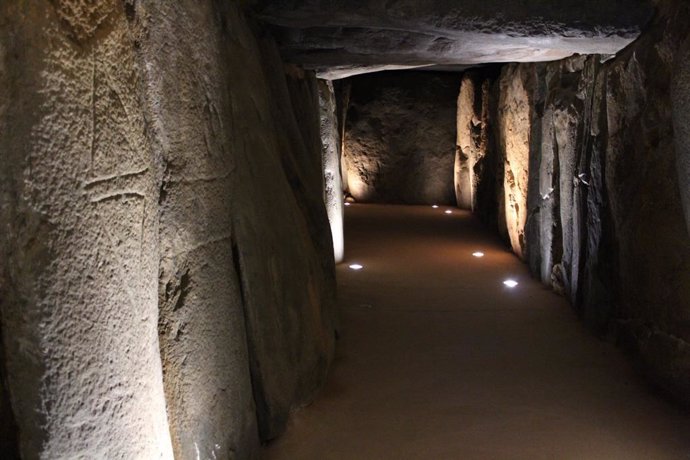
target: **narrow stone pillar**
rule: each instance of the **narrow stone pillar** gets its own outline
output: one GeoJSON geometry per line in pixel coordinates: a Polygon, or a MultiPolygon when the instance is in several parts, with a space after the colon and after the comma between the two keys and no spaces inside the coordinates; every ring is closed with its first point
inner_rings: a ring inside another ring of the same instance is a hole
{"type": "Polygon", "coordinates": [[[690,37],[684,41],[676,58],[677,63],[672,86],[672,95],[674,135],[678,176],[679,178],[680,193],[685,213],[685,218],[688,229],[690,233],[690,37]]]}
{"type": "Polygon", "coordinates": [[[531,108],[528,90],[525,85],[524,68],[518,65],[509,65],[502,71],[500,85],[499,120],[499,145],[504,161],[504,173],[503,178],[505,222],[512,249],[520,258],[524,258],[525,240],[525,226],[527,215],[527,195],[529,172],[531,117],[530,112],[531,108]]]}
{"type": "Polygon", "coordinates": [[[475,90],[473,80],[468,76],[464,76],[462,79],[460,90],[457,102],[457,130],[456,153],[454,169],[454,184],[457,203],[460,208],[468,210],[472,209],[473,198],[472,175],[473,164],[472,151],[472,132],[473,120],[475,120],[475,90]]]}
{"type": "Polygon", "coordinates": [[[349,185],[347,181],[347,166],[344,160],[345,155],[346,137],[346,131],[347,115],[349,107],[352,86],[350,80],[340,80],[339,84],[340,84],[336,103],[338,111],[338,130],[340,137],[340,159],[339,157],[342,186],[344,193],[349,193],[349,185]]]}
{"type": "Polygon", "coordinates": [[[324,179],[324,199],[329,219],[333,243],[335,263],[343,262],[344,254],[343,207],[343,192],[341,176],[340,153],[341,145],[338,127],[336,101],[332,81],[319,80],[320,122],[322,145],[322,164],[324,179]]]}
{"type": "Polygon", "coordinates": [[[135,37],[122,1],[95,2],[30,0],[0,3],[0,87],[0,275],[2,326],[11,399],[20,434],[22,458],[123,458],[172,459],[172,451],[165,406],[157,326],[158,232],[158,176],[140,102],[141,72],[134,55],[135,37]]]}

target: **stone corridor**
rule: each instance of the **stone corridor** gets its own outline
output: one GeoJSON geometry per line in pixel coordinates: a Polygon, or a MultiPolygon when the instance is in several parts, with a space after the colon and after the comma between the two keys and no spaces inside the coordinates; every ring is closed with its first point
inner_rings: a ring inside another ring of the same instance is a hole
{"type": "Polygon", "coordinates": [[[589,334],[566,301],[531,278],[527,268],[469,213],[454,208],[419,206],[354,205],[347,208],[345,224],[348,259],[337,268],[341,322],[341,339],[330,379],[313,404],[295,413],[285,434],[263,451],[267,460],[497,459],[626,459],[686,459],[690,450],[690,417],[659,397],[618,348],[589,334]],[[502,284],[505,279],[514,279],[519,285],[512,290],[502,284]],[[355,262],[365,267],[356,272],[347,267],[355,262]],[[471,255],[479,250],[485,254],[481,259],[471,255]]]}

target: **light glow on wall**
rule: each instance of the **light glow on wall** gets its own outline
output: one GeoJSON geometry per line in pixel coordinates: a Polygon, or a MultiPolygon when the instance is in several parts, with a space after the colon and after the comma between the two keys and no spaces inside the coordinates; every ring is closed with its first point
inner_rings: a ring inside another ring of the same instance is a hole
{"type": "Polygon", "coordinates": [[[504,188],[505,223],[513,251],[522,259],[525,246],[525,228],[527,217],[527,196],[529,172],[531,118],[529,110],[530,104],[530,94],[519,73],[510,77],[511,84],[501,91],[499,105],[507,109],[501,111],[498,121],[500,142],[504,147],[504,165],[505,171],[503,176],[504,188]]]}

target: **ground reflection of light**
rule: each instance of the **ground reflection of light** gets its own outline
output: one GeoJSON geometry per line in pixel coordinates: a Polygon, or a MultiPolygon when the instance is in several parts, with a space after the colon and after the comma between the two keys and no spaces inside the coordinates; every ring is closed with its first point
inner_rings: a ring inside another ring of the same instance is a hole
{"type": "Polygon", "coordinates": [[[485,254],[483,252],[477,251],[472,254],[474,257],[479,258],[484,257],[485,254]]]}
{"type": "Polygon", "coordinates": [[[352,204],[349,202],[345,202],[344,206],[345,204],[345,206],[349,206],[352,204]]]}
{"type": "Polygon", "coordinates": [[[510,279],[506,280],[503,283],[506,287],[511,288],[511,289],[516,287],[519,283],[514,280],[510,279]]]}
{"type": "Polygon", "coordinates": [[[432,205],[432,208],[436,209],[440,207],[437,205],[432,205]]]}
{"type": "Polygon", "coordinates": [[[452,214],[452,211],[451,210],[447,210],[446,209],[445,214],[452,214]]]}
{"type": "Polygon", "coordinates": [[[362,265],[358,264],[353,264],[349,265],[349,268],[353,270],[360,270],[364,267],[362,265]]]}

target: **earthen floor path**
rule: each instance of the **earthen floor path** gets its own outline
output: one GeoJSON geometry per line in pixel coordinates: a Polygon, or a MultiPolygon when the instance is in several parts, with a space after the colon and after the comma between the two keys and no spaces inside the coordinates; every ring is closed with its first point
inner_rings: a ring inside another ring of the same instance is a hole
{"type": "Polygon", "coordinates": [[[615,347],[588,334],[565,300],[531,279],[525,266],[467,213],[453,209],[451,216],[444,213],[447,208],[353,205],[346,210],[346,262],[337,268],[342,335],[329,381],[312,405],[293,413],[287,432],[262,452],[267,460],[508,459],[690,459],[690,417],[650,389],[627,357],[615,347]],[[512,291],[501,283],[509,277],[521,283],[512,291]],[[352,262],[365,266],[360,272],[347,269],[352,262]],[[471,256],[476,250],[486,253],[482,259],[471,256]]]}

